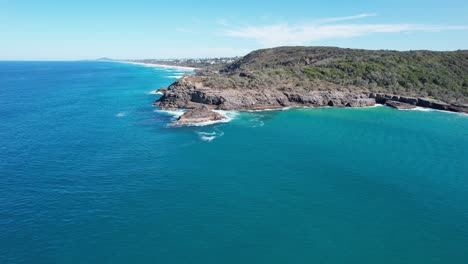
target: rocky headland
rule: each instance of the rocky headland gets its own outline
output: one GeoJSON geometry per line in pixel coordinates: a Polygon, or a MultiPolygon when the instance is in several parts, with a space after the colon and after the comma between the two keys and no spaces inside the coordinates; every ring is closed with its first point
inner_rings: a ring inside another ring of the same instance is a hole
{"type": "Polygon", "coordinates": [[[194,75],[184,77],[165,89],[159,91],[164,95],[154,104],[164,109],[193,109],[176,124],[183,125],[185,118],[201,122],[220,120],[220,116],[209,110],[259,110],[289,107],[319,107],[323,106],[342,107],[363,107],[384,104],[397,109],[409,109],[417,107],[424,107],[448,111],[468,113],[468,51],[444,52],[416,51],[410,52],[357,50],[321,47],[284,47],[256,51],[228,65],[201,69],[194,75]]]}

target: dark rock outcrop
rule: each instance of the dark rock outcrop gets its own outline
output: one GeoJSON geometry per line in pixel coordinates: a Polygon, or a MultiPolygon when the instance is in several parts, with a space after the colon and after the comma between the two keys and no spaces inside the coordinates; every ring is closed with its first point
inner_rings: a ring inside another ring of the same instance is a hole
{"type": "Polygon", "coordinates": [[[179,108],[192,109],[205,105],[215,109],[224,110],[250,110],[273,109],[286,107],[303,106],[317,107],[322,106],[347,107],[358,107],[373,106],[376,102],[376,98],[370,98],[366,92],[336,91],[321,91],[305,89],[301,88],[281,90],[277,89],[261,89],[257,90],[251,89],[221,89],[205,87],[200,83],[195,82],[192,77],[185,77],[172,85],[165,91],[163,96],[154,104],[164,109],[175,109],[179,108]]]}
{"type": "Polygon", "coordinates": [[[385,104],[391,107],[399,109],[411,109],[417,106],[421,107],[434,109],[439,110],[455,112],[468,113],[468,106],[461,104],[451,104],[447,103],[437,100],[425,98],[420,98],[399,96],[384,94],[370,94],[370,98],[375,98],[376,102],[380,104],[385,104]]]}
{"type": "Polygon", "coordinates": [[[206,106],[200,106],[202,107],[195,108],[188,111],[183,114],[177,121],[170,125],[173,126],[180,126],[209,122],[214,122],[221,121],[226,119],[226,117],[218,113],[212,111],[212,109],[211,109],[206,106]]]}
{"type": "Polygon", "coordinates": [[[403,110],[413,109],[417,107],[414,105],[405,103],[392,100],[390,100],[386,102],[386,105],[392,108],[403,110]]]}

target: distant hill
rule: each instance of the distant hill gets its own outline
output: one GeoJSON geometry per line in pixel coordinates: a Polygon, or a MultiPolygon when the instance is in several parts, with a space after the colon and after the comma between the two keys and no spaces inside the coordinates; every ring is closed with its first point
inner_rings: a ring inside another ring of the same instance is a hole
{"type": "Polygon", "coordinates": [[[105,57],[97,59],[97,61],[113,61],[115,60],[110,58],[105,57]]]}

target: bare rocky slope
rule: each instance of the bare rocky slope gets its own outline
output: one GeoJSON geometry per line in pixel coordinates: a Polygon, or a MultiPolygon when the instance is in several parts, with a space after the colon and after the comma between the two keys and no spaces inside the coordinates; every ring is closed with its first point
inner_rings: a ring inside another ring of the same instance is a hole
{"type": "Polygon", "coordinates": [[[194,75],[184,77],[167,88],[161,90],[163,96],[154,104],[164,109],[172,109],[177,108],[196,109],[204,105],[212,109],[231,110],[245,110],[270,109],[294,106],[320,106],[355,107],[371,106],[377,103],[388,103],[392,107],[405,109],[418,106],[458,112],[468,112],[468,51],[439,52],[427,51],[410,51],[406,52],[345,49],[329,47],[281,47],[255,51],[240,59],[227,65],[201,69],[194,75]]]}

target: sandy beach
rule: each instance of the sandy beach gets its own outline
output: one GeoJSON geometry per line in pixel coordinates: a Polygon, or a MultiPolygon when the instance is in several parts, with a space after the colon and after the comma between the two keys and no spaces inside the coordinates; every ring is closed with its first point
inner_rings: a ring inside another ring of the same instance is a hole
{"type": "Polygon", "coordinates": [[[136,62],[122,61],[118,61],[118,62],[136,65],[139,65],[148,67],[165,68],[172,69],[176,69],[184,71],[194,71],[198,69],[199,68],[191,67],[179,66],[160,64],[146,63],[136,62]]]}

